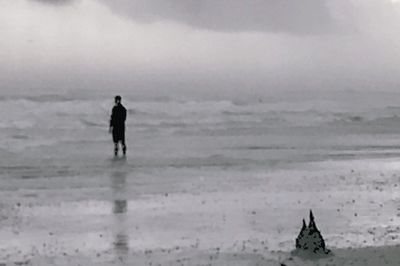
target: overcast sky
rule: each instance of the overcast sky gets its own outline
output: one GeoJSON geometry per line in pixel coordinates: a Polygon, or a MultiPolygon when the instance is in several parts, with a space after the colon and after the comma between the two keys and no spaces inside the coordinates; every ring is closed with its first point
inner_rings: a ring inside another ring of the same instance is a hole
{"type": "Polygon", "coordinates": [[[215,91],[227,93],[241,92],[259,93],[264,91],[312,89],[397,90],[400,86],[400,2],[391,0],[183,0],[0,0],[0,89],[14,88],[89,89],[128,89],[168,93],[173,92],[211,92],[215,91]]]}

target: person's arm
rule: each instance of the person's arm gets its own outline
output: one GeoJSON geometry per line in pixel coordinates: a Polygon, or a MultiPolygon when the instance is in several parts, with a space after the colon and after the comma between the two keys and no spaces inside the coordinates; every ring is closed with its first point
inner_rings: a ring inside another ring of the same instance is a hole
{"type": "Polygon", "coordinates": [[[114,109],[113,107],[111,117],[110,117],[109,132],[111,133],[113,128],[114,122],[114,112],[115,114],[114,109]]]}
{"type": "Polygon", "coordinates": [[[125,123],[127,116],[127,111],[124,107],[124,115],[123,120],[125,123]]]}

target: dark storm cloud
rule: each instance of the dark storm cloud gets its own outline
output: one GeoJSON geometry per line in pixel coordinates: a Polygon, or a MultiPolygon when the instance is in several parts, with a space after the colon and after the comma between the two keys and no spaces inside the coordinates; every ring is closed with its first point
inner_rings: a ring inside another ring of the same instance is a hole
{"type": "Polygon", "coordinates": [[[115,12],[128,16],[134,20],[145,23],[166,20],[182,23],[197,28],[231,32],[240,31],[277,32],[285,32],[297,34],[310,34],[327,32],[332,30],[334,24],[328,9],[324,0],[222,0],[111,0],[98,0],[110,7],[115,12]]]}

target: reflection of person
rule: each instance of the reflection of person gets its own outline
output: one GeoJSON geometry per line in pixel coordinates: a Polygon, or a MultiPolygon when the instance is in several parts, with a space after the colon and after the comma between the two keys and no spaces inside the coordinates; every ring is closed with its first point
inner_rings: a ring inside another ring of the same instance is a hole
{"type": "Polygon", "coordinates": [[[117,95],[119,96],[115,96],[115,105],[112,110],[112,113],[110,121],[110,129],[109,129],[113,136],[114,148],[114,153],[116,157],[118,154],[118,143],[121,142],[122,149],[123,153],[123,155],[126,155],[125,133],[125,124],[127,113],[125,108],[121,103],[121,96],[117,95]]]}
{"type": "Polygon", "coordinates": [[[112,245],[113,244],[115,255],[120,259],[126,260],[128,258],[129,250],[129,235],[127,215],[128,210],[127,189],[127,172],[119,170],[114,170],[111,175],[112,204],[112,213],[114,218],[114,222],[111,227],[115,229],[112,245]]]}

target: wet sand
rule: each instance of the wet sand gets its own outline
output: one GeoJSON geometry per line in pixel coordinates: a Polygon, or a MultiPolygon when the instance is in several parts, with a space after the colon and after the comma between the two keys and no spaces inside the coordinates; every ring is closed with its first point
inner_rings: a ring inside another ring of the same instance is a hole
{"type": "Polygon", "coordinates": [[[0,263],[14,265],[234,265],[340,265],[399,265],[400,217],[398,188],[400,163],[395,159],[368,159],[297,163],[284,168],[254,171],[242,169],[204,167],[197,170],[173,167],[158,170],[136,167],[128,156],[127,160],[108,160],[108,167],[86,176],[84,167],[81,174],[68,175],[68,170],[61,167],[41,171],[50,175],[36,174],[37,168],[13,168],[2,172],[0,224],[0,263]],[[318,260],[309,260],[290,254],[294,247],[294,240],[300,229],[302,218],[306,218],[309,209],[313,209],[317,224],[334,256],[318,260]]]}
{"type": "Polygon", "coordinates": [[[334,265],[374,266],[379,265],[400,265],[400,255],[399,257],[400,246],[393,246],[391,247],[348,249],[340,249],[334,250],[334,255],[326,258],[306,258],[295,256],[291,253],[279,252],[270,252],[260,251],[227,253],[221,252],[217,249],[202,251],[190,249],[184,250],[175,249],[155,250],[148,250],[140,253],[128,252],[121,252],[118,257],[109,256],[111,252],[102,253],[98,253],[95,258],[91,258],[74,254],[66,254],[56,257],[37,257],[30,259],[1,264],[4,265],[171,265],[213,265],[220,266],[227,265],[240,266],[245,265],[250,266],[263,265],[280,266],[284,265],[288,266],[317,265],[323,266],[334,265]]]}

